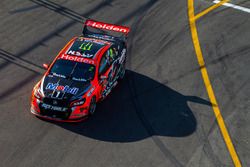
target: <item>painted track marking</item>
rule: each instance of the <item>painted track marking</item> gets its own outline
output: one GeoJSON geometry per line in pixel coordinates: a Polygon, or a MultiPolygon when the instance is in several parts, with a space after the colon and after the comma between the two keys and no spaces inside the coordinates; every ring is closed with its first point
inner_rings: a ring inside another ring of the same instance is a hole
{"type": "Polygon", "coordinates": [[[231,157],[235,166],[237,167],[241,167],[241,163],[237,154],[234,147],[227,129],[223,118],[218,105],[212,86],[209,78],[204,59],[202,53],[198,36],[198,34],[196,26],[194,11],[194,0],[187,0],[188,2],[188,11],[189,21],[193,43],[197,58],[200,68],[203,80],[212,106],[216,119],[222,135],[228,150],[231,157]]]}
{"type": "MultiPolygon", "coordinates": [[[[247,13],[250,13],[250,9],[249,8],[243,7],[229,3],[224,3],[223,6],[225,6],[233,8],[247,13]]],[[[215,0],[212,2],[217,4],[221,2],[222,1],[217,0],[215,0]]]]}
{"type": "Polygon", "coordinates": [[[220,1],[214,5],[208,8],[194,16],[195,21],[196,20],[205,15],[211,11],[219,7],[225,3],[229,1],[230,0],[223,0],[221,1],[220,1]]]}

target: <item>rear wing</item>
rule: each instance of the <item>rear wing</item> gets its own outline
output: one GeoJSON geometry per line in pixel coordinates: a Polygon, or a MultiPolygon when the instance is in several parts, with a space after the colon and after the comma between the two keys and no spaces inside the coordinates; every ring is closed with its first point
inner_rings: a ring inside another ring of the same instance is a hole
{"type": "Polygon", "coordinates": [[[85,21],[83,31],[83,35],[88,34],[89,30],[87,28],[89,27],[101,30],[102,32],[109,31],[118,33],[122,33],[126,38],[129,32],[130,32],[130,28],[125,26],[123,26],[107,23],[96,21],[88,19],[88,20],[85,21]]]}

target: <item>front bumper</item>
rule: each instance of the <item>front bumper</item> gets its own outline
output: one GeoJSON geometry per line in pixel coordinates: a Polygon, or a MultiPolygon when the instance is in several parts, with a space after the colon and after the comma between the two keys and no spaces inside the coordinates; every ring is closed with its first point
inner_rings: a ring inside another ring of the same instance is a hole
{"type": "Polygon", "coordinates": [[[72,119],[68,118],[70,119],[66,119],[54,118],[53,117],[42,115],[34,110],[34,109],[31,108],[30,112],[35,115],[39,117],[40,118],[53,121],[60,122],[80,122],[85,120],[85,118],[86,120],[88,116],[86,115],[82,117],[72,119]]]}
{"type": "Polygon", "coordinates": [[[31,102],[31,110],[30,108],[31,113],[39,117],[44,119],[49,120],[60,122],[80,122],[84,120],[88,117],[88,112],[87,114],[88,109],[89,108],[85,106],[81,106],[69,108],[69,111],[60,113],[61,112],[57,112],[57,114],[52,114],[55,112],[51,111],[52,113],[51,115],[50,111],[46,110],[43,108],[41,108],[41,104],[44,103],[36,98],[33,98],[31,102]],[[61,115],[66,115],[64,114],[68,115],[65,117],[61,115]]]}

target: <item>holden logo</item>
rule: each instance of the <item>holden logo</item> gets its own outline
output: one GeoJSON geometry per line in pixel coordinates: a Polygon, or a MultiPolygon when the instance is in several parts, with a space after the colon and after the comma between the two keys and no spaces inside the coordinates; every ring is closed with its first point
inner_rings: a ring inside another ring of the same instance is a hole
{"type": "Polygon", "coordinates": [[[87,26],[90,26],[96,28],[109,30],[113,31],[111,30],[118,32],[120,32],[127,33],[131,30],[127,27],[114,25],[100,22],[96,22],[91,20],[88,20],[86,23],[87,26]]]}
{"type": "Polygon", "coordinates": [[[53,100],[53,105],[57,105],[58,104],[56,100],[53,100]]]}

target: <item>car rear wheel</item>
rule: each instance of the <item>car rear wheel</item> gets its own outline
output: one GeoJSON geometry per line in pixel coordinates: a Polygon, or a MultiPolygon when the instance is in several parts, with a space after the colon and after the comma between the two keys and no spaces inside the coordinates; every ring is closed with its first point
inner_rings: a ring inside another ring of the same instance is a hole
{"type": "Polygon", "coordinates": [[[96,105],[96,100],[95,96],[93,97],[92,98],[90,102],[89,109],[89,114],[90,116],[94,114],[95,113],[96,105]]]}

